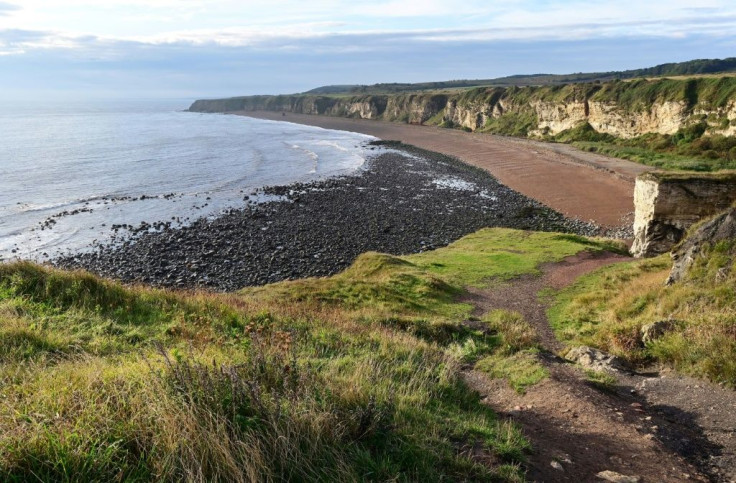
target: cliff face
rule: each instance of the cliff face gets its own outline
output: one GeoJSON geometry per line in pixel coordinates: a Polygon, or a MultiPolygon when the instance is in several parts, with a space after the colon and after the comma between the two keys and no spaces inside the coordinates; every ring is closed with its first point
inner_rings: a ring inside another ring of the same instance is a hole
{"type": "Polygon", "coordinates": [[[736,199],[736,172],[713,174],[675,174],[647,173],[639,176],[636,181],[634,194],[635,210],[634,232],[635,238],[631,251],[636,257],[653,256],[670,251],[683,237],[689,228],[699,220],[727,209],[736,199]]]}
{"type": "Polygon", "coordinates": [[[300,95],[284,96],[254,96],[225,99],[196,101],[189,110],[198,112],[218,112],[263,110],[389,120],[409,123],[459,126],[467,129],[531,136],[555,135],[586,123],[598,132],[621,138],[631,138],[650,133],[675,134],[682,128],[705,122],[706,134],[736,135],[736,76],[718,79],[677,80],[663,79],[653,81],[641,80],[629,82],[616,81],[604,84],[572,84],[564,86],[544,87],[478,88],[456,93],[436,94],[431,93],[348,96],[300,95]]]}
{"type": "Polygon", "coordinates": [[[719,242],[725,242],[727,246],[719,247],[718,251],[722,258],[726,258],[727,263],[716,272],[716,278],[725,279],[731,271],[734,260],[734,240],[736,240],[736,208],[729,209],[701,225],[681,244],[672,252],[673,266],[667,281],[668,285],[682,280],[699,257],[707,257],[719,242]]]}

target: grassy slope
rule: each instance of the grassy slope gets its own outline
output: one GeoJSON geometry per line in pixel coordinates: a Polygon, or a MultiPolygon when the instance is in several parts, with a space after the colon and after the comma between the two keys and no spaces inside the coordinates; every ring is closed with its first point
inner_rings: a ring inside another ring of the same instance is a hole
{"type": "Polygon", "coordinates": [[[343,481],[520,479],[518,465],[528,445],[515,427],[498,420],[458,378],[459,362],[485,360],[480,366],[492,374],[508,378],[519,389],[545,376],[528,360],[535,336],[516,314],[500,312],[488,315],[491,333],[484,335],[459,323],[471,308],[456,301],[464,286],[535,271],[539,263],[556,260],[584,249],[600,250],[606,246],[572,236],[486,229],[436,252],[400,258],[366,253],[345,273],[329,278],[288,282],[228,295],[175,293],[144,288],[128,288],[84,274],[56,271],[25,263],[0,265],[0,479],[57,481],[162,480],[302,480],[343,481]]]}
{"type": "Polygon", "coordinates": [[[624,357],[636,363],[651,361],[666,364],[691,375],[707,378],[730,387],[736,387],[736,278],[733,270],[736,241],[710,247],[706,257],[699,259],[686,280],[670,286],[663,286],[672,264],[667,254],[657,258],[608,267],[582,278],[555,297],[555,303],[548,313],[559,338],[570,345],[586,344],[596,346],[624,357]],[[659,339],[644,346],[640,339],[640,330],[643,325],[665,319],[676,319],[676,329],[659,339]]]}

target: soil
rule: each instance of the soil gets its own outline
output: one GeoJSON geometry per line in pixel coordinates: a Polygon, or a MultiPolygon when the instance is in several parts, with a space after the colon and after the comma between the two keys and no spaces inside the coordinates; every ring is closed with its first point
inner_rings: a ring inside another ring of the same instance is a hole
{"type": "Polygon", "coordinates": [[[470,133],[451,129],[368,120],[288,113],[284,116],[279,112],[244,112],[238,114],[265,119],[293,122],[326,128],[364,133],[388,140],[397,140],[426,149],[457,157],[469,164],[485,169],[506,185],[570,217],[593,222],[601,226],[614,227],[633,220],[633,189],[636,176],[653,168],[628,161],[582,151],[568,145],[541,142],[481,133],[470,133]]]}
{"type": "Polygon", "coordinates": [[[538,295],[544,289],[559,289],[573,282],[576,278],[601,266],[622,261],[625,257],[611,253],[597,254],[585,252],[558,263],[544,266],[540,275],[522,277],[504,285],[473,291],[469,297],[479,315],[493,309],[518,310],[537,330],[543,350],[539,358],[551,374],[548,378],[519,395],[504,380],[495,380],[469,366],[463,372],[463,377],[500,416],[518,422],[535,449],[529,458],[527,476],[530,480],[544,482],[569,481],[600,481],[595,475],[606,470],[629,476],[639,477],[641,482],[710,481],[725,482],[736,481],[736,393],[710,383],[651,368],[635,373],[617,375],[615,387],[601,389],[588,382],[583,370],[557,356],[563,345],[556,339],[546,316],[546,303],[538,295]]]}

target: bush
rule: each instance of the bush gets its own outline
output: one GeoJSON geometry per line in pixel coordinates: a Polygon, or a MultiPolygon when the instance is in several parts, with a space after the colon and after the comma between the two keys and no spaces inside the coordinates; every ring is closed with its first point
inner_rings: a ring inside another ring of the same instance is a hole
{"type": "Polygon", "coordinates": [[[678,132],[673,135],[673,140],[675,144],[680,145],[688,144],[701,137],[705,132],[707,128],[707,124],[704,122],[699,122],[689,126],[681,128],[678,132]]]}

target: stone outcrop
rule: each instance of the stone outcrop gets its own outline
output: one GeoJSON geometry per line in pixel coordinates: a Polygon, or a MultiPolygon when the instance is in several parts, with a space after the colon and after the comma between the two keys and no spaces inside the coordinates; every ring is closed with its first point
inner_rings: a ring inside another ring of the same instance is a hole
{"type": "Polygon", "coordinates": [[[588,101],[581,102],[575,101],[566,103],[554,102],[544,102],[540,101],[532,104],[538,120],[538,132],[554,135],[566,130],[571,129],[583,122],[590,122],[590,110],[588,101]]]}
{"type": "MultiPolygon", "coordinates": [[[[712,246],[721,241],[728,240],[732,241],[736,240],[736,208],[730,208],[697,228],[686,240],[673,251],[672,256],[674,263],[666,284],[672,284],[682,279],[706,246],[712,246]]],[[[722,271],[730,268],[725,267],[717,272],[717,277],[724,277],[728,275],[722,271]]]]}
{"type": "Polygon", "coordinates": [[[648,133],[673,134],[686,125],[690,119],[685,102],[666,101],[653,103],[641,111],[622,109],[618,104],[611,102],[598,102],[590,101],[589,106],[589,114],[585,120],[598,132],[609,134],[621,138],[632,138],[648,133]]]}
{"type": "Polygon", "coordinates": [[[568,360],[576,363],[587,369],[615,373],[622,373],[631,372],[625,361],[615,356],[591,347],[585,346],[579,346],[569,350],[565,357],[568,360]]]}
{"type": "Polygon", "coordinates": [[[686,232],[694,223],[729,208],[736,200],[736,172],[711,174],[646,173],[639,176],[636,181],[634,195],[635,210],[634,231],[635,238],[630,252],[637,257],[646,257],[668,252],[683,238],[686,232]]]}

